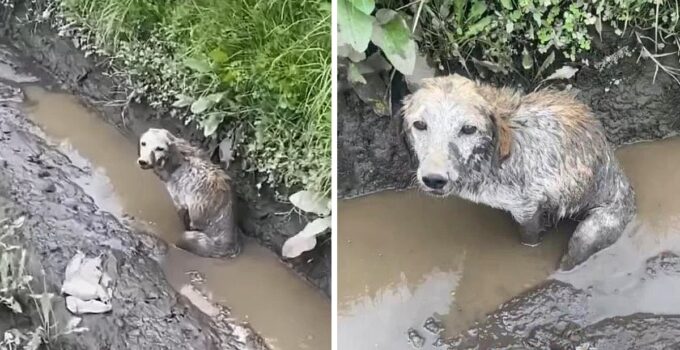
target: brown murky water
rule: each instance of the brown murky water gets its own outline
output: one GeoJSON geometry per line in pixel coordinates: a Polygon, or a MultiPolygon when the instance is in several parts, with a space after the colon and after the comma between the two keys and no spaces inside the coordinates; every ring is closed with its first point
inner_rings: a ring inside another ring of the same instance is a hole
{"type": "MultiPolygon", "coordinates": [[[[535,248],[522,246],[519,242],[516,225],[508,214],[456,198],[440,199],[429,197],[416,191],[388,192],[339,203],[338,282],[338,333],[339,349],[408,349],[407,331],[410,327],[421,329],[426,318],[433,315],[443,321],[447,335],[453,335],[467,328],[507,300],[548,278],[557,278],[591,291],[591,320],[596,321],[606,317],[641,312],[680,313],[680,279],[671,277],[649,283],[641,278],[645,259],[664,249],[680,249],[680,196],[674,195],[680,193],[680,138],[656,142],[623,147],[617,153],[636,188],[640,210],[637,221],[614,246],[596,255],[581,267],[568,274],[553,274],[574,226],[573,222],[562,224],[548,233],[543,244],[535,248]]],[[[435,349],[431,335],[420,333],[428,338],[423,349],[435,349]]]]}
{"type": "MultiPolygon", "coordinates": [[[[274,349],[288,350],[303,349],[331,349],[331,304],[325,297],[294,275],[273,253],[253,242],[247,242],[242,255],[232,261],[202,258],[177,249],[171,249],[164,262],[164,269],[172,285],[209,313],[209,303],[204,303],[189,285],[195,270],[206,278],[203,286],[211,300],[229,306],[237,319],[249,321],[274,349]]],[[[40,87],[24,86],[27,97],[26,109],[30,116],[52,140],[59,143],[74,161],[80,165],[91,165],[96,175],[78,181],[103,209],[118,215],[130,215],[143,222],[166,241],[172,243],[180,236],[181,224],[164,186],[151,172],[140,170],[136,164],[136,145],[84,107],[71,95],[46,91],[40,87]]]]}

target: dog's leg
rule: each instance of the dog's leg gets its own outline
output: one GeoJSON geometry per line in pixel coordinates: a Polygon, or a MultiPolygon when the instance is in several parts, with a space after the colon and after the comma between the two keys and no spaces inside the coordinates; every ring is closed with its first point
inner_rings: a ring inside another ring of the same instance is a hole
{"type": "Polygon", "coordinates": [[[178,214],[183,225],[185,230],[191,230],[191,222],[188,209],[181,206],[178,210],[178,214]]]}
{"type": "Polygon", "coordinates": [[[583,262],[595,253],[611,245],[620,237],[628,223],[632,220],[634,213],[634,207],[630,205],[621,205],[619,204],[608,207],[601,207],[590,210],[587,216],[577,227],[569,243],[567,252],[563,257],[560,264],[560,269],[567,271],[572,269],[577,265],[583,262]]]}
{"type": "Polygon", "coordinates": [[[180,239],[176,244],[177,247],[181,249],[186,250],[200,256],[214,258],[235,257],[239,255],[241,251],[241,246],[239,241],[232,244],[229,244],[213,238],[201,231],[185,231],[180,239]]]}
{"type": "Polygon", "coordinates": [[[520,225],[520,242],[524,245],[533,247],[537,246],[541,243],[543,234],[547,225],[547,213],[539,208],[528,213],[527,212],[513,213],[513,216],[520,225]]]}

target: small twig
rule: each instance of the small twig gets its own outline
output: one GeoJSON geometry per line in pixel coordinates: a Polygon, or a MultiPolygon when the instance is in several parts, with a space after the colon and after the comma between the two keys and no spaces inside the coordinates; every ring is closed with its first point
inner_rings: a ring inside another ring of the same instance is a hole
{"type": "Polygon", "coordinates": [[[667,74],[680,85],[680,69],[676,68],[668,67],[662,64],[657,58],[665,56],[667,55],[657,55],[651,54],[647,48],[643,44],[639,34],[636,33],[637,40],[641,47],[641,52],[638,58],[638,63],[641,57],[646,57],[652,60],[656,65],[653,79],[653,83],[655,82],[657,74],[659,69],[663,70],[667,74]]]}
{"type": "Polygon", "coordinates": [[[426,0],[420,0],[420,2],[416,15],[414,19],[412,30],[412,34],[415,33],[415,30],[417,26],[425,1],[426,0]]]}
{"type": "Polygon", "coordinates": [[[423,1],[421,0],[417,0],[410,2],[405,5],[402,6],[396,9],[395,11],[399,11],[404,9],[405,8],[409,7],[414,4],[420,1],[423,1]]]}

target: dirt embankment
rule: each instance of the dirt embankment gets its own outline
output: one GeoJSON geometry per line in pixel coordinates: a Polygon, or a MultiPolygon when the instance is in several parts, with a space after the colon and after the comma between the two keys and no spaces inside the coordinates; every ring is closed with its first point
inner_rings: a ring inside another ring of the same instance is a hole
{"type": "MultiPolygon", "coordinates": [[[[192,127],[187,127],[180,121],[167,117],[167,111],[154,110],[144,104],[131,103],[125,108],[122,103],[110,103],[114,101],[125,102],[128,97],[120,91],[125,90],[125,83],[111,76],[104,57],[86,56],[72,44],[70,39],[57,36],[56,30],[46,24],[22,23],[17,19],[23,17],[23,12],[29,1],[15,1],[17,5],[9,23],[0,24],[0,33],[4,32],[4,40],[10,43],[60,81],[66,89],[70,90],[83,99],[85,103],[97,109],[104,118],[131,139],[135,139],[150,126],[167,128],[177,134],[208,149],[214,149],[216,141],[206,140],[201,132],[192,127]]],[[[291,205],[275,201],[272,189],[257,190],[255,176],[242,171],[239,167],[240,162],[236,160],[228,171],[235,182],[239,200],[240,224],[246,234],[280,255],[283,242],[303,228],[308,220],[291,210],[291,205]],[[291,213],[288,215],[277,215],[281,213],[291,213]]],[[[327,236],[319,239],[320,244],[313,250],[287,262],[291,268],[330,297],[331,293],[331,244],[327,236]]]]}
{"type": "MultiPolygon", "coordinates": [[[[47,144],[39,135],[39,130],[12,104],[2,103],[0,110],[0,219],[26,217],[20,233],[20,239],[29,252],[29,271],[35,278],[34,290],[55,293],[54,316],[57,325],[65,326],[70,316],[58,291],[63,281],[66,264],[79,250],[93,257],[101,254],[108,263],[107,270],[112,276],[114,283],[111,314],[86,316],[82,324],[88,331],[57,338],[55,348],[85,349],[266,349],[263,340],[249,328],[230,319],[226,310],[214,317],[207,317],[171,288],[165,278],[158,261],[167,247],[159,239],[142,233],[132,232],[108,212],[101,211],[75,181],[91,176],[91,169],[83,169],[71,163],[68,157],[47,144]]],[[[17,316],[0,306],[0,319],[12,321],[1,328],[39,325],[38,316],[31,321],[23,316],[17,316]]]]}

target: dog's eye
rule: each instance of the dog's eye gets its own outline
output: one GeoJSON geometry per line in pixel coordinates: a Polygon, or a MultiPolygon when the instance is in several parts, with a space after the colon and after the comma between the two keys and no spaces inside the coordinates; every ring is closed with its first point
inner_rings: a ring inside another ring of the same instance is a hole
{"type": "Polygon", "coordinates": [[[461,133],[466,135],[470,135],[475,133],[477,130],[478,129],[474,126],[470,125],[466,125],[461,128],[461,133]]]}
{"type": "Polygon", "coordinates": [[[427,125],[425,122],[421,121],[416,121],[413,123],[413,127],[418,130],[420,130],[422,131],[427,129],[427,125]]]}
{"type": "Polygon", "coordinates": [[[155,150],[159,152],[161,152],[165,150],[163,147],[156,147],[155,150]]]}
{"type": "Polygon", "coordinates": [[[146,146],[146,142],[141,142],[141,146],[145,147],[146,146]]]}

